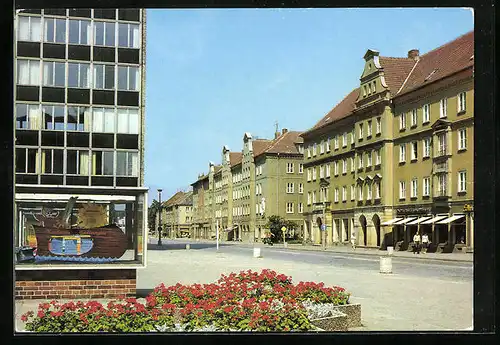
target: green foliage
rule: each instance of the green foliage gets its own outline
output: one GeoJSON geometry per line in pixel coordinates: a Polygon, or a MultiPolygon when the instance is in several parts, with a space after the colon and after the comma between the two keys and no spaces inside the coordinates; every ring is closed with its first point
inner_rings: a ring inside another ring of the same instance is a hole
{"type": "Polygon", "coordinates": [[[298,225],[294,222],[286,219],[282,217],[275,215],[268,216],[268,220],[265,226],[272,234],[271,239],[273,243],[283,242],[283,231],[281,230],[283,226],[287,228],[287,230],[297,229],[298,225]]]}

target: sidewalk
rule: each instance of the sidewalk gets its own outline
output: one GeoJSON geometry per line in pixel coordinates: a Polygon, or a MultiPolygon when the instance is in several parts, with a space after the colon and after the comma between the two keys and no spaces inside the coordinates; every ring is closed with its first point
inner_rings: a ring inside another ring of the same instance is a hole
{"type": "MultiPolygon", "coordinates": [[[[327,247],[326,249],[319,245],[287,244],[286,250],[315,251],[322,252],[340,253],[348,255],[364,255],[379,256],[386,255],[388,252],[375,248],[357,247],[354,251],[350,245],[339,245],[327,247]]],[[[473,262],[473,253],[437,253],[413,254],[412,252],[404,251],[393,251],[393,257],[420,259],[444,261],[463,262],[473,262]]],[[[219,245],[234,245],[251,248],[257,245],[263,248],[270,247],[260,242],[256,243],[250,243],[227,241],[220,241],[219,245]]],[[[181,241],[187,241],[193,243],[206,243],[215,244],[216,240],[208,240],[182,239],[170,239],[168,240],[181,241]]],[[[269,248],[276,248],[285,249],[283,243],[275,244],[269,248]]],[[[150,236],[151,244],[154,238],[150,236]]]]}

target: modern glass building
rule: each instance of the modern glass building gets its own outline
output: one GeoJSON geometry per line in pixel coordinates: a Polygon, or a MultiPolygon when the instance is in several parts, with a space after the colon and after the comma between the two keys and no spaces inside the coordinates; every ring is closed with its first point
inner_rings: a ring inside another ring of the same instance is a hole
{"type": "MultiPolygon", "coordinates": [[[[69,197],[77,197],[70,226],[88,228],[117,223],[127,236],[127,253],[109,265],[126,264],[131,268],[144,265],[143,249],[145,242],[147,188],[143,187],[145,55],[145,11],[141,9],[80,9],[67,9],[17,10],[15,16],[15,59],[14,92],[15,140],[16,246],[31,245],[36,247],[36,238],[32,224],[41,225],[47,217],[59,224],[69,197]]],[[[54,265],[53,260],[33,263],[16,263],[16,270],[35,266],[54,265]]],[[[77,268],[90,263],[68,260],[64,264],[77,268]]]]}

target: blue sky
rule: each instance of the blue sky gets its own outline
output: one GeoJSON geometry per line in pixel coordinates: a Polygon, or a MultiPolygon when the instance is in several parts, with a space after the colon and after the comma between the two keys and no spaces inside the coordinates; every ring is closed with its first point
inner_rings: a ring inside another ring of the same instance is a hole
{"type": "Polygon", "coordinates": [[[156,188],[163,188],[165,200],[179,189],[187,189],[200,173],[208,171],[208,161],[220,163],[222,146],[227,144],[232,151],[241,151],[244,131],[259,137],[272,138],[277,120],[280,128],[292,130],[307,130],[354,88],[358,86],[364,62],[363,57],[367,49],[377,49],[382,56],[404,57],[410,49],[418,49],[423,54],[473,29],[473,13],[468,9],[428,9],[194,9],[190,10],[162,9],[147,9],[146,131],[145,185],[150,188],[149,199],[157,198],[156,188]]]}

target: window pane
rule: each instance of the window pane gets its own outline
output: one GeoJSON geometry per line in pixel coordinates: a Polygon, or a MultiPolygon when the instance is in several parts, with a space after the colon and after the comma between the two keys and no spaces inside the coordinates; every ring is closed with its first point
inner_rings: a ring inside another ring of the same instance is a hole
{"type": "Polygon", "coordinates": [[[57,19],[56,22],[56,37],[55,41],[59,43],[65,43],[66,35],[66,20],[62,19],[57,19]]]}
{"type": "Polygon", "coordinates": [[[90,44],[90,21],[80,21],[80,44],[90,44]]]}
{"type": "Polygon", "coordinates": [[[68,106],[67,111],[67,122],[66,129],[69,130],[77,130],[78,116],[78,107],[74,107],[68,106]]]}
{"type": "Polygon", "coordinates": [[[101,108],[94,108],[93,111],[93,117],[92,122],[93,132],[103,132],[103,109],[101,108]]]}
{"type": "Polygon", "coordinates": [[[103,152],[103,175],[113,175],[113,152],[103,152]]]}
{"type": "Polygon", "coordinates": [[[115,46],[115,24],[113,23],[105,23],[106,27],[105,34],[105,45],[108,46],[115,46]]]}
{"type": "Polygon", "coordinates": [[[114,109],[105,109],[104,126],[104,132],[113,133],[115,130],[115,114],[114,109]]]}
{"type": "Polygon", "coordinates": [[[29,105],[28,108],[28,115],[29,129],[35,130],[40,129],[41,118],[41,114],[39,105],[29,105]]]}
{"type": "Polygon", "coordinates": [[[29,83],[32,85],[39,85],[40,83],[40,61],[30,60],[29,67],[29,74],[30,72],[29,83]]]}
{"type": "Polygon", "coordinates": [[[118,89],[121,90],[127,90],[127,67],[119,66],[118,69],[118,89]]]}
{"type": "Polygon", "coordinates": [[[127,153],[125,152],[117,152],[117,170],[116,174],[119,175],[127,175],[127,163],[126,159],[127,157],[127,153]]]}
{"type": "Polygon", "coordinates": [[[52,150],[48,149],[44,150],[42,150],[42,166],[41,171],[42,173],[51,174],[52,172],[52,150]]]}
{"type": "Polygon", "coordinates": [[[129,37],[128,28],[128,24],[119,24],[118,31],[118,45],[121,47],[128,47],[128,35],[129,37]]]}
{"type": "Polygon", "coordinates": [[[110,65],[106,65],[105,68],[105,88],[108,89],[113,89],[114,87],[114,66],[110,65]]]}
{"type": "Polygon", "coordinates": [[[67,151],[67,168],[66,172],[69,174],[77,174],[77,151],[67,151]]]}
{"type": "Polygon", "coordinates": [[[53,173],[56,174],[62,174],[63,172],[63,150],[54,150],[53,155],[54,156],[53,163],[53,173]]]}
{"type": "Polygon", "coordinates": [[[65,63],[55,63],[55,76],[54,85],[57,86],[64,87],[65,85],[65,63]]]}
{"type": "Polygon", "coordinates": [[[90,87],[89,82],[89,76],[90,64],[80,64],[79,69],[80,74],[79,76],[80,78],[79,83],[79,87],[85,88],[89,88],[90,87]]]}
{"type": "Polygon", "coordinates": [[[43,67],[43,85],[46,86],[52,86],[54,82],[54,63],[52,62],[44,62],[43,67]]]}
{"type": "Polygon", "coordinates": [[[139,119],[138,110],[136,109],[131,109],[129,112],[129,133],[132,134],[138,134],[139,132],[139,119]]]}
{"type": "Polygon", "coordinates": [[[79,85],[78,80],[78,76],[79,68],[78,64],[72,63],[68,63],[68,87],[78,87],[79,85]]]}
{"type": "Polygon", "coordinates": [[[16,107],[16,128],[28,128],[28,120],[27,105],[25,104],[17,104],[16,107]]]}
{"type": "Polygon", "coordinates": [[[94,22],[94,44],[97,45],[104,45],[104,23],[102,22],[94,22]]]}
{"type": "Polygon", "coordinates": [[[18,173],[24,173],[26,170],[26,149],[22,148],[17,148],[16,151],[16,166],[15,171],[18,173]]]}
{"type": "Polygon", "coordinates": [[[65,118],[64,114],[65,110],[64,106],[54,106],[54,129],[59,130],[64,130],[64,118],[65,118]]]}
{"type": "Polygon", "coordinates": [[[17,83],[26,85],[30,83],[30,75],[29,64],[27,60],[18,60],[17,67],[17,83]]]}
{"type": "Polygon", "coordinates": [[[79,118],[78,131],[90,131],[90,118],[91,116],[89,107],[79,107],[79,118]]]}
{"type": "Polygon", "coordinates": [[[128,118],[129,120],[128,111],[125,109],[118,109],[117,114],[118,118],[117,119],[117,133],[128,133],[128,118]]]}
{"type": "Polygon", "coordinates": [[[45,34],[45,41],[48,42],[54,42],[54,19],[51,19],[45,18],[44,24],[45,34]]]}
{"type": "Polygon", "coordinates": [[[79,21],[77,20],[69,20],[69,43],[72,44],[79,44],[80,42],[79,37],[80,39],[79,28],[79,21]]]}
{"type": "Polygon", "coordinates": [[[103,81],[104,73],[104,66],[102,65],[94,65],[94,70],[93,74],[94,82],[94,88],[101,89],[104,87],[103,81]]]}
{"type": "Polygon", "coordinates": [[[79,151],[79,161],[80,159],[79,166],[79,171],[80,175],[88,175],[89,169],[89,152],[87,151],[79,151]]]}
{"type": "Polygon", "coordinates": [[[139,48],[139,25],[129,24],[132,32],[131,31],[132,38],[131,36],[132,41],[130,45],[129,43],[129,47],[138,48],[139,48]]]}
{"type": "Polygon", "coordinates": [[[39,18],[31,17],[30,24],[31,24],[30,31],[30,39],[31,41],[40,42],[41,40],[41,19],[39,18]]]}
{"type": "Polygon", "coordinates": [[[44,129],[54,129],[53,126],[53,107],[51,106],[43,106],[44,122],[43,130],[44,129]]]}
{"type": "Polygon", "coordinates": [[[137,91],[138,89],[138,79],[139,81],[138,74],[139,72],[137,67],[129,67],[129,85],[128,90],[133,90],[137,91]]]}
{"type": "Polygon", "coordinates": [[[27,164],[28,162],[28,167],[27,172],[30,173],[35,173],[36,171],[37,153],[38,150],[36,149],[28,149],[28,155],[27,160],[28,158],[27,164]]]}
{"type": "Polygon", "coordinates": [[[26,41],[30,40],[29,23],[30,18],[21,16],[19,17],[18,26],[18,40],[25,41],[26,41]]]}

